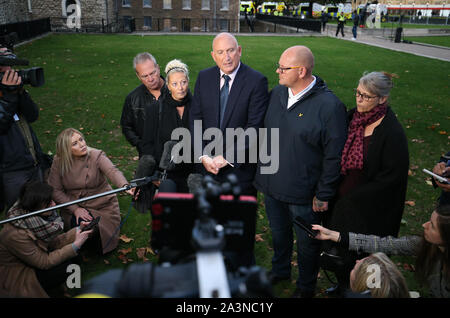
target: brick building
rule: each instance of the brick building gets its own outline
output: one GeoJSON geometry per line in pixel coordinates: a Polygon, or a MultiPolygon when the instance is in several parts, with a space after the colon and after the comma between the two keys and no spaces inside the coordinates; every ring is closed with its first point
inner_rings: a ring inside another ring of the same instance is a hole
{"type": "Polygon", "coordinates": [[[146,31],[217,32],[222,31],[239,32],[239,0],[0,0],[0,24],[5,24],[33,20],[50,17],[53,32],[74,29],[94,31],[116,31],[146,31]]]}
{"type": "Polygon", "coordinates": [[[134,18],[136,30],[169,31],[189,32],[204,31],[213,32],[220,31],[239,32],[239,0],[120,0],[121,4],[118,11],[120,16],[126,21],[134,18]]]}

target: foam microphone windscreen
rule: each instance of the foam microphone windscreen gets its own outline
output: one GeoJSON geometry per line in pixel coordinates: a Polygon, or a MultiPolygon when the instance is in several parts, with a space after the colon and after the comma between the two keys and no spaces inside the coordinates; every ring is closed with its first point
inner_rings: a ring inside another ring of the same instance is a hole
{"type": "Polygon", "coordinates": [[[203,175],[196,173],[190,173],[187,179],[187,183],[189,190],[190,193],[194,193],[199,189],[202,187],[203,177],[203,175]]]}
{"type": "Polygon", "coordinates": [[[179,142],[170,140],[166,142],[165,141],[164,147],[159,166],[162,170],[166,170],[170,171],[174,168],[175,164],[171,162],[172,156],[171,154],[173,146],[179,142]]]}
{"type": "Polygon", "coordinates": [[[175,182],[173,180],[169,179],[166,179],[162,181],[159,187],[159,193],[163,192],[170,193],[176,193],[177,191],[177,186],[175,182]]]}
{"type": "Polygon", "coordinates": [[[156,162],[153,156],[149,155],[143,155],[140,159],[139,161],[138,168],[137,167],[135,178],[142,178],[150,176],[152,176],[154,172],[156,166],[156,162]]]}

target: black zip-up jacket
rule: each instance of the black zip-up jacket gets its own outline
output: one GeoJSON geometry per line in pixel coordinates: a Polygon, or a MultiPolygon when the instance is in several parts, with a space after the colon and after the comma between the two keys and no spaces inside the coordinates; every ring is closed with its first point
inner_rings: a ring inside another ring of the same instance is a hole
{"type": "Polygon", "coordinates": [[[13,108],[11,103],[7,104],[4,97],[0,97],[3,101],[2,113],[4,111],[4,116],[0,115],[4,119],[0,121],[0,172],[8,172],[27,169],[34,166],[35,162],[29,150],[25,139],[17,123],[13,117],[15,113],[21,116],[27,123],[30,127],[31,134],[38,162],[42,152],[39,142],[29,123],[36,121],[39,115],[39,111],[38,107],[32,100],[29,94],[25,91],[19,94],[14,94],[15,104],[13,108]]]}
{"type": "Polygon", "coordinates": [[[278,172],[271,174],[262,174],[260,168],[271,165],[259,162],[254,185],[260,191],[280,201],[292,204],[311,204],[314,196],[323,201],[329,201],[334,196],[340,174],[340,163],[342,150],[347,136],[346,106],[337,98],[320,78],[316,76],[316,85],[291,107],[287,110],[288,92],[288,87],[278,85],[272,90],[269,104],[264,123],[264,127],[268,129],[267,133],[268,147],[272,152],[272,157],[275,145],[270,143],[271,137],[271,128],[279,129],[278,151],[279,155],[279,163],[278,172]]]}
{"type": "MultiPolygon", "coordinates": [[[[146,109],[150,107],[153,104],[158,104],[159,102],[147,89],[143,83],[126,96],[123,108],[120,122],[123,134],[130,144],[136,147],[141,157],[143,151],[144,124],[146,120],[146,109]]],[[[161,89],[161,97],[167,88],[164,84],[161,89]]]]}

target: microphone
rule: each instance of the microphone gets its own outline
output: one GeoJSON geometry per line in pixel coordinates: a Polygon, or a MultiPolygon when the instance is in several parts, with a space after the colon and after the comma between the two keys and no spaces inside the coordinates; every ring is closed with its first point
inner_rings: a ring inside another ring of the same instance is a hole
{"type": "Polygon", "coordinates": [[[187,183],[189,190],[190,193],[194,193],[198,190],[202,188],[203,176],[202,174],[194,173],[190,173],[187,179],[187,183]]]}
{"type": "Polygon", "coordinates": [[[142,178],[150,176],[152,176],[154,172],[154,170],[156,166],[156,162],[153,156],[151,155],[144,155],[140,158],[139,162],[138,167],[136,171],[135,178],[142,178]]]}
{"type": "MultiPolygon", "coordinates": [[[[135,209],[141,213],[146,213],[150,209],[155,190],[155,186],[144,184],[139,186],[139,195],[137,199],[134,203],[135,209]]],[[[154,171],[156,167],[156,162],[153,156],[149,155],[143,155],[139,161],[138,167],[135,174],[135,178],[141,178],[145,179],[145,184],[147,181],[151,181],[151,176],[153,176],[154,171]]]]}
{"type": "Polygon", "coordinates": [[[177,191],[177,186],[175,182],[173,180],[169,179],[165,179],[165,180],[161,182],[158,192],[161,193],[161,192],[172,193],[176,193],[177,191]]]}
{"type": "Polygon", "coordinates": [[[178,141],[168,140],[170,141],[165,142],[163,152],[160,161],[159,167],[160,169],[170,171],[174,169],[175,165],[171,152],[172,152],[172,148],[178,143],[178,141]]]}

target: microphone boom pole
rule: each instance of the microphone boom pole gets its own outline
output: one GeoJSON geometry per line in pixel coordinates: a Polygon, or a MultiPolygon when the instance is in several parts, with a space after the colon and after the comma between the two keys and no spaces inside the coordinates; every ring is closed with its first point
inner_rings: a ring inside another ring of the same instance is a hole
{"type": "Polygon", "coordinates": [[[130,181],[130,184],[121,188],[116,189],[112,190],[102,193],[93,195],[88,197],[82,198],[51,207],[43,209],[37,211],[7,219],[0,221],[0,225],[24,218],[25,218],[50,211],[68,206],[75,204],[109,195],[128,190],[135,187],[143,185],[151,181],[150,177],[146,177],[137,179],[130,181]]]}

